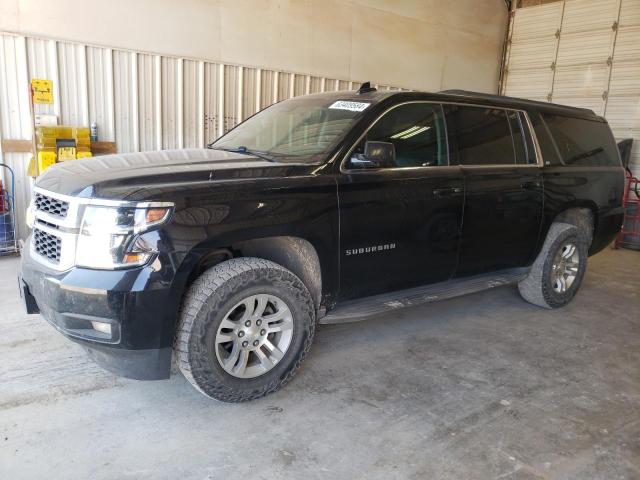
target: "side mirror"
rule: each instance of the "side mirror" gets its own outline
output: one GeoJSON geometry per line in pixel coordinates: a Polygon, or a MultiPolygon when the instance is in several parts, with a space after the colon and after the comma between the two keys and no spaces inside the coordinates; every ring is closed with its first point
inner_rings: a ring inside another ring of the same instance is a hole
{"type": "Polygon", "coordinates": [[[354,154],[350,160],[350,166],[353,168],[378,168],[391,167],[395,166],[395,148],[394,144],[389,142],[369,141],[365,142],[364,154],[354,154]]]}
{"type": "Polygon", "coordinates": [[[396,153],[394,144],[389,142],[367,141],[365,144],[365,150],[364,155],[366,159],[376,163],[380,167],[391,167],[395,166],[395,161],[396,153]]]}

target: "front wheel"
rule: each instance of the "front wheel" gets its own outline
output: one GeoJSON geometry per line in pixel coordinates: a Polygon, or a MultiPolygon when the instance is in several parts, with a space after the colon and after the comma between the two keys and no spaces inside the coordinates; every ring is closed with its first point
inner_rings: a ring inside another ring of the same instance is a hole
{"type": "Polygon", "coordinates": [[[272,262],[256,258],[236,258],[219,264],[203,273],[191,286],[183,302],[175,347],[179,366],[185,377],[199,390],[207,396],[226,402],[239,402],[259,398],[280,388],[289,381],[299,367],[311,344],[315,328],[314,306],[307,288],[292,272],[272,262]]]}
{"type": "Polygon", "coordinates": [[[533,304],[546,308],[556,308],[564,306],[571,301],[579,289],[587,267],[588,247],[586,238],[576,226],[564,223],[553,223],[549,231],[546,240],[527,277],[518,284],[520,293],[524,299],[533,304]]]}

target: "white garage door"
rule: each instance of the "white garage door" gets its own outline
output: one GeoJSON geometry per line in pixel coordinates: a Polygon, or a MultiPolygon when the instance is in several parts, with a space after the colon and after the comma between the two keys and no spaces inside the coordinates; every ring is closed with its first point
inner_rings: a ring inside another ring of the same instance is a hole
{"type": "Polygon", "coordinates": [[[634,138],[631,167],[636,176],[640,176],[640,0],[566,0],[540,6],[517,9],[511,21],[509,47],[502,93],[507,95],[588,108],[607,118],[617,139],[634,138]]]}

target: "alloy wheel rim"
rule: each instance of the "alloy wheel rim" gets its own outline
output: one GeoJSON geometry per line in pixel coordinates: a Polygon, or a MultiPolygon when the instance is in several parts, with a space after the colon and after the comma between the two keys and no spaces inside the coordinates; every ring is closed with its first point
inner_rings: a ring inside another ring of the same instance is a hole
{"type": "Polygon", "coordinates": [[[290,346],[293,333],[293,319],[291,311],[287,304],[277,296],[266,294],[250,295],[239,302],[227,312],[218,329],[215,339],[215,350],[217,359],[221,367],[228,373],[237,378],[255,378],[272,370],[283,358],[290,346]]]}
{"type": "Polygon", "coordinates": [[[554,258],[550,274],[552,287],[556,293],[564,293],[572,286],[576,279],[579,269],[579,265],[580,261],[578,249],[574,243],[569,242],[562,245],[558,250],[554,258]]]}

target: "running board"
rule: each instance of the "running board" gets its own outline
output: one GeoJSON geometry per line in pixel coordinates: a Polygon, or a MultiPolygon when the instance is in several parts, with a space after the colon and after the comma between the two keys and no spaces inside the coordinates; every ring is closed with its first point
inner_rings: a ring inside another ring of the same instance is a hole
{"type": "Polygon", "coordinates": [[[414,306],[456,297],[496,287],[515,283],[526,277],[529,271],[528,267],[494,272],[489,274],[463,278],[395,292],[381,294],[360,299],[343,302],[319,320],[319,324],[330,324],[360,321],[372,316],[406,307],[414,306]]]}

